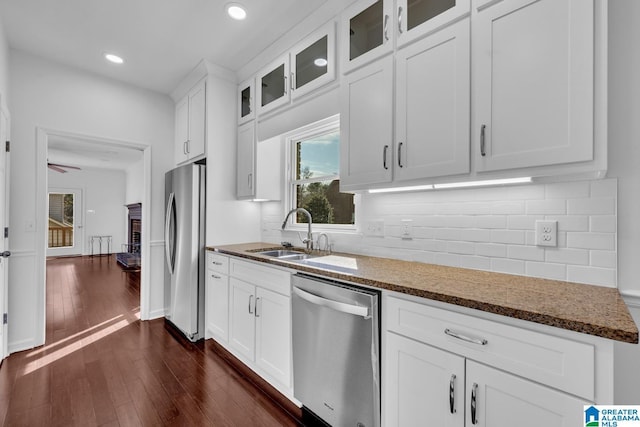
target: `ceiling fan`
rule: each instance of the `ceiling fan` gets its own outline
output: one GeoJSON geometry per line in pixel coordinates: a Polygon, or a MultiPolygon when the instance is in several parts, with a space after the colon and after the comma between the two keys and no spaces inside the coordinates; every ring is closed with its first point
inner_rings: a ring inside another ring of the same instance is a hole
{"type": "Polygon", "coordinates": [[[79,167],[67,165],[51,163],[47,163],[48,168],[60,173],[65,173],[69,172],[66,169],[82,170],[79,167]]]}

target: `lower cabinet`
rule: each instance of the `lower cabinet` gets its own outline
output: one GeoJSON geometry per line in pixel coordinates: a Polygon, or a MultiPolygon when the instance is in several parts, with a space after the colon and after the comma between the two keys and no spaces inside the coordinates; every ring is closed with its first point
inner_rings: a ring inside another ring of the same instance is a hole
{"type": "Polygon", "coordinates": [[[611,397],[599,392],[594,384],[596,369],[594,353],[599,345],[560,337],[405,300],[387,295],[383,301],[386,330],[383,339],[383,418],[385,427],[428,425],[452,427],[531,427],[544,426],[565,427],[583,425],[584,407],[599,400],[606,401],[611,397]]]}
{"type": "Polygon", "coordinates": [[[228,313],[229,277],[224,274],[209,270],[207,274],[205,297],[205,325],[206,329],[205,334],[205,338],[214,338],[220,342],[225,343],[228,341],[228,328],[229,322],[228,313]]]}
{"type": "Polygon", "coordinates": [[[231,351],[241,356],[252,365],[258,373],[267,375],[267,380],[273,379],[286,388],[291,388],[291,317],[290,296],[284,295],[232,276],[229,283],[229,346],[231,351]]]}
{"type": "Polygon", "coordinates": [[[579,425],[583,415],[583,405],[591,403],[569,395],[449,352],[389,332],[387,336],[386,415],[386,426],[402,426],[433,425],[449,427],[459,426],[524,427],[550,426],[565,427],[579,425]]]}

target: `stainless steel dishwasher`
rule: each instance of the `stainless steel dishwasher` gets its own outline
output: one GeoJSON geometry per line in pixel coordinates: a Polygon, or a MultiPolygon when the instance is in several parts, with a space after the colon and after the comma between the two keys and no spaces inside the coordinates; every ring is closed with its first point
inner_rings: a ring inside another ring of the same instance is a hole
{"type": "Polygon", "coordinates": [[[296,273],[293,277],[292,314],[293,346],[294,395],[303,405],[303,415],[308,418],[310,412],[332,426],[363,427],[380,427],[380,419],[379,301],[380,293],[376,291],[296,273]]]}

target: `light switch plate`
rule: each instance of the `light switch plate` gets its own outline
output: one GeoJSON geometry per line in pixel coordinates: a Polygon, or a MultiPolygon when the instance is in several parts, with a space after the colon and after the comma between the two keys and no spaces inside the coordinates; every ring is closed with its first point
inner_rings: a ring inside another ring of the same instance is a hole
{"type": "Polygon", "coordinates": [[[384,220],[374,220],[366,223],[365,231],[365,235],[367,236],[384,237],[384,220]]]}
{"type": "Polygon", "coordinates": [[[557,221],[541,220],[537,220],[535,223],[535,238],[537,246],[556,247],[557,245],[557,221]]]}
{"type": "Polygon", "coordinates": [[[403,219],[401,222],[401,238],[407,240],[409,240],[413,238],[412,220],[410,219],[403,219]]]}

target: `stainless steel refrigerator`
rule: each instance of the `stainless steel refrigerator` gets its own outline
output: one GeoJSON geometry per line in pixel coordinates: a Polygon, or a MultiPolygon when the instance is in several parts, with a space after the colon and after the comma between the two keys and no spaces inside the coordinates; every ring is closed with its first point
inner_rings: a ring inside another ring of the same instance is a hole
{"type": "Polygon", "coordinates": [[[168,171],[165,176],[165,293],[165,317],[191,341],[196,341],[204,336],[205,225],[205,165],[190,164],[168,171]]]}

